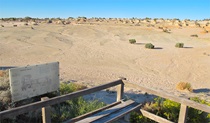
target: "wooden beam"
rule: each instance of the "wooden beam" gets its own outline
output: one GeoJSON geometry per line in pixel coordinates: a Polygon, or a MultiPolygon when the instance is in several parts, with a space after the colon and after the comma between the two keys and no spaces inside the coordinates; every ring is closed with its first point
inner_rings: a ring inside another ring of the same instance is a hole
{"type": "MultiPolygon", "coordinates": [[[[51,119],[50,115],[51,111],[50,106],[46,106],[48,107],[43,107],[42,110],[42,122],[45,123],[51,123],[51,119]]],[[[41,100],[42,101],[50,99],[47,97],[42,97],[41,100]]]]}
{"type": "Polygon", "coordinates": [[[128,83],[123,82],[126,84],[129,84],[134,86],[135,88],[145,92],[159,96],[164,98],[169,99],[176,102],[186,105],[189,107],[195,108],[196,109],[201,110],[205,112],[210,113],[210,106],[204,105],[206,104],[201,104],[191,100],[175,96],[169,93],[164,92],[159,90],[154,90],[156,89],[149,88],[134,84],[130,83],[126,82],[128,83]]]}
{"type": "Polygon", "coordinates": [[[119,86],[118,84],[117,91],[117,97],[116,101],[120,101],[123,97],[124,93],[124,84],[122,82],[119,86]]]}
{"type": "Polygon", "coordinates": [[[178,123],[186,123],[186,120],[188,111],[188,107],[186,105],[182,104],[181,105],[179,114],[179,118],[178,123]]]}
{"type": "Polygon", "coordinates": [[[105,110],[112,107],[117,105],[121,103],[121,101],[117,101],[119,102],[115,102],[111,104],[110,104],[99,109],[93,111],[85,114],[83,115],[81,115],[75,118],[73,118],[62,123],[73,123],[88,117],[97,113],[103,110],[105,110]]]}
{"type": "MultiPolygon", "coordinates": [[[[134,104],[136,103],[132,100],[128,100],[124,102],[122,102],[122,103],[115,106],[102,111],[103,112],[100,112],[84,119],[77,122],[75,123],[86,123],[95,122],[99,122],[96,120],[98,120],[109,115],[118,111],[123,108],[124,108],[133,104],[134,104]]],[[[100,121],[98,121],[101,123],[104,123],[100,121]]]]}
{"type": "Polygon", "coordinates": [[[33,111],[41,108],[44,107],[51,105],[57,104],[77,97],[82,96],[95,92],[120,84],[122,84],[123,83],[121,79],[119,80],[118,80],[105,84],[91,88],[82,90],[75,92],[60,96],[55,97],[48,100],[42,101],[37,102],[22,106],[0,112],[0,119],[7,118],[5,117],[12,116],[16,116],[20,114],[27,113],[29,111],[33,111]]]}
{"type": "Polygon", "coordinates": [[[149,112],[145,110],[141,109],[140,108],[140,113],[141,111],[142,115],[155,121],[161,123],[175,123],[173,122],[168,120],[156,115],[149,112]]]}
{"type": "MultiPolygon", "coordinates": [[[[117,112],[110,115],[106,118],[99,120],[99,122],[98,123],[114,123],[112,122],[116,121],[121,118],[125,116],[125,115],[130,113],[130,112],[138,110],[139,112],[139,110],[142,105],[143,104],[138,104],[136,103],[131,105],[127,107],[126,107],[123,109],[117,112]]],[[[94,122],[96,123],[98,122],[94,122]]]]}

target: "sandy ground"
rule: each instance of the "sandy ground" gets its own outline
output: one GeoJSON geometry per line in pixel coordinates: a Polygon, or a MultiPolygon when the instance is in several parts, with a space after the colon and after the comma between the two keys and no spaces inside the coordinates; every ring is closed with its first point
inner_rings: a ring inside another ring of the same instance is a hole
{"type": "MultiPolygon", "coordinates": [[[[31,29],[31,26],[24,26],[23,23],[17,23],[18,27],[12,27],[13,23],[0,22],[5,27],[0,27],[0,66],[23,66],[58,61],[60,62],[60,77],[62,81],[70,81],[74,80],[89,86],[95,86],[118,79],[118,77],[126,77],[128,82],[133,84],[161,90],[165,92],[180,96],[180,95],[195,96],[196,95],[204,98],[210,101],[210,33],[205,34],[201,33],[201,28],[192,27],[187,27],[180,29],[171,29],[171,33],[166,33],[159,29],[152,27],[130,26],[116,25],[112,24],[108,25],[87,25],[89,24],[71,25],[40,24],[31,29]],[[181,81],[191,83],[195,91],[192,93],[178,92],[175,88],[176,84],[181,81]],[[152,43],[157,47],[152,50],[143,48],[145,43],[152,43]],[[185,48],[175,48],[176,42],[181,42],[185,44],[185,48]],[[133,38],[137,40],[137,44],[131,44],[127,41],[133,38]],[[197,34],[198,38],[189,36],[193,34],[197,34]]],[[[126,85],[126,93],[137,93],[140,91],[126,85]]]]}

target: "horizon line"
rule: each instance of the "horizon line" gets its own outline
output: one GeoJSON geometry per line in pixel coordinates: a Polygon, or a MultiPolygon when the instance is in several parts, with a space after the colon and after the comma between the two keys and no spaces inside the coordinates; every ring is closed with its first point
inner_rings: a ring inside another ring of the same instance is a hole
{"type": "Polygon", "coordinates": [[[180,20],[192,20],[196,21],[200,20],[204,21],[205,20],[210,20],[210,17],[205,18],[201,19],[192,19],[188,18],[182,19],[174,17],[175,18],[171,18],[157,17],[95,17],[79,16],[75,17],[71,16],[67,17],[34,17],[30,16],[20,17],[16,17],[10,16],[12,17],[0,17],[1,20],[4,19],[14,18],[17,19],[29,18],[34,19],[63,19],[74,18],[72,19],[79,18],[85,18],[89,19],[94,18],[109,19],[111,18],[114,19],[156,19],[171,20],[175,20],[173,19],[180,20]]]}

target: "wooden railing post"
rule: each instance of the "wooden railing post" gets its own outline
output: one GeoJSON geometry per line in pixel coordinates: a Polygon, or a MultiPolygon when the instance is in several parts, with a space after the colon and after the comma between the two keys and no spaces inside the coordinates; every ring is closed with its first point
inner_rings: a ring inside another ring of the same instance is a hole
{"type": "Polygon", "coordinates": [[[117,97],[116,101],[120,101],[122,99],[124,92],[124,83],[122,82],[121,84],[117,86],[117,97]]]}
{"type": "Polygon", "coordinates": [[[186,123],[186,120],[188,111],[188,107],[186,105],[182,104],[181,105],[179,114],[179,118],[178,123],[186,123]]]}
{"type": "MultiPolygon", "coordinates": [[[[50,106],[46,106],[48,107],[43,107],[42,110],[42,119],[43,123],[51,123],[50,110],[50,106]]],[[[50,98],[46,97],[42,97],[41,100],[42,101],[48,100],[50,98]]]]}

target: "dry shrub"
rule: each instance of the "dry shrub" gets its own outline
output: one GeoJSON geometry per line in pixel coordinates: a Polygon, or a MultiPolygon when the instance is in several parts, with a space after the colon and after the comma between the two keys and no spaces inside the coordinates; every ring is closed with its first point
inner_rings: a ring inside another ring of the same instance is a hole
{"type": "Polygon", "coordinates": [[[184,47],[184,43],[176,43],[175,47],[179,48],[183,48],[184,47]]]}
{"type": "Polygon", "coordinates": [[[164,31],[162,32],[170,33],[171,30],[166,28],[161,29],[164,31]]]}
{"type": "Polygon", "coordinates": [[[0,70],[0,77],[3,77],[4,75],[4,71],[0,70]]]}
{"type": "Polygon", "coordinates": [[[180,82],[176,85],[176,89],[179,90],[186,90],[190,92],[194,92],[193,91],[191,84],[187,82],[180,82]]]}
{"type": "Polygon", "coordinates": [[[163,27],[161,26],[157,27],[160,29],[163,29],[163,27]]]}
{"type": "Polygon", "coordinates": [[[197,34],[193,34],[193,35],[190,36],[192,37],[198,37],[198,35],[197,34]]]}
{"type": "Polygon", "coordinates": [[[135,44],[136,42],[136,40],[134,39],[129,39],[129,41],[131,44],[135,44]]]}
{"type": "Polygon", "coordinates": [[[5,70],[0,70],[0,111],[5,110],[11,108],[11,106],[9,105],[11,102],[11,96],[10,89],[9,78],[9,74],[8,70],[4,71],[5,70]]]}
{"type": "Polygon", "coordinates": [[[149,43],[147,43],[146,45],[145,43],[145,48],[152,49],[156,48],[155,47],[153,44],[149,43]]]}

